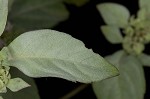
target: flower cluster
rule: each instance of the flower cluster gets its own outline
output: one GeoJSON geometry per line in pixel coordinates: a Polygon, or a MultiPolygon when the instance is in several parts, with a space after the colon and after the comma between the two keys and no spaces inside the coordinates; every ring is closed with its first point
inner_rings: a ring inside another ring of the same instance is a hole
{"type": "Polygon", "coordinates": [[[125,36],[123,40],[123,44],[122,44],[125,51],[131,54],[135,54],[137,55],[142,53],[145,48],[145,44],[148,44],[150,41],[150,21],[149,19],[145,17],[141,17],[141,13],[142,15],[144,11],[145,12],[144,10],[140,10],[139,13],[139,14],[136,19],[134,16],[131,17],[129,21],[129,25],[125,28],[123,32],[124,32],[125,36]]]}
{"type": "Polygon", "coordinates": [[[144,3],[147,1],[140,1],[140,8],[136,16],[134,15],[131,16],[130,13],[127,8],[119,4],[111,3],[104,3],[97,6],[98,9],[100,13],[106,24],[106,25],[101,26],[102,33],[103,33],[105,37],[110,43],[115,44],[122,44],[123,48],[127,53],[137,55],[141,54],[144,50],[145,48],[145,44],[146,44],[150,43],[150,7],[148,6],[144,6],[148,3],[144,3]],[[124,31],[119,31],[122,30],[124,31]],[[121,33],[122,32],[124,33],[121,33]]]}
{"type": "Polygon", "coordinates": [[[0,90],[4,88],[6,89],[6,87],[11,77],[9,71],[9,67],[0,66],[0,90]]]}

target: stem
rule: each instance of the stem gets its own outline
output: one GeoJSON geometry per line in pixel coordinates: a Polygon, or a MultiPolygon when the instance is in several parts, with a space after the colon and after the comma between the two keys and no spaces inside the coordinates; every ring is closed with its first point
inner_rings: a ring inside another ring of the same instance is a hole
{"type": "Polygon", "coordinates": [[[77,94],[86,88],[89,84],[84,84],[82,85],[81,85],[75,89],[71,91],[65,95],[58,99],[69,99],[77,94]]]}

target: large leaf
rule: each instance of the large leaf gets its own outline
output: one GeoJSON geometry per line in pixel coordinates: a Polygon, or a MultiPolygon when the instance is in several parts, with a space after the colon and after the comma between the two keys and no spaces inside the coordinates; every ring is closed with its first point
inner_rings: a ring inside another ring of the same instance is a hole
{"type": "Polygon", "coordinates": [[[130,16],[130,14],[128,10],[128,9],[121,5],[113,3],[102,3],[104,4],[99,4],[98,3],[97,8],[100,13],[106,24],[110,25],[114,25],[118,27],[124,27],[128,24],[128,20],[130,16]]]}
{"type": "Polygon", "coordinates": [[[13,26],[18,29],[24,31],[36,29],[47,28],[55,26],[55,25],[64,20],[68,18],[68,12],[65,6],[62,2],[62,0],[29,0],[15,0],[13,3],[12,8],[10,12],[10,14],[9,19],[13,26]]]}
{"type": "Polygon", "coordinates": [[[146,66],[150,66],[150,55],[144,54],[145,53],[141,54],[138,56],[138,57],[143,65],[146,66]]]}
{"type": "Polygon", "coordinates": [[[33,79],[28,77],[22,73],[18,70],[14,68],[11,68],[11,74],[13,78],[16,77],[20,77],[21,78],[31,85],[30,87],[23,89],[17,92],[12,92],[8,90],[7,93],[3,94],[1,94],[4,98],[5,99],[40,99],[37,88],[33,79]]]}
{"type": "MultiPolygon", "coordinates": [[[[118,70],[113,66],[106,61],[102,57],[97,54],[93,53],[93,51],[86,48],[82,42],[64,33],[55,31],[53,30],[37,30],[39,31],[34,31],[28,32],[23,34],[17,38],[8,46],[8,50],[10,51],[9,61],[10,65],[16,67],[27,75],[31,77],[45,77],[49,76],[54,77],[58,77],[73,81],[76,81],[88,83],[90,82],[97,81],[110,77],[117,75],[118,75],[118,70]]],[[[7,51],[5,47],[2,51],[3,52],[7,51]]]]}
{"type": "Polygon", "coordinates": [[[8,0],[0,0],[0,36],[1,36],[5,28],[6,23],[7,19],[8,9],[8,0]]]}
{"type": "Polygon", "coordinates": [[[108,26],[101,26],[102,33],[103,33],[105,37],[110,43],[117,44],[122,42],[123,40],[122,34],[121,33],[119,29],[120,28],[118,28],[114,26],[110,26],[106,25],[108,26]]]}
{"type": "Polygon", "coordinates": [[[117,52],[111,56],[106,57],[107,60],[114,64],[114,65],[118,67],[120,74],[118,77],[113,78],[105,80],[104,80],[101,82],[99,82],[93,83],[93,88],[96,95],[98,99],[142,99],[144,98],[145,88],[145,82],[143,69],[141,64],[138,60],[138,59],[133,56],[126,56],[121,52],[117,52]]]}

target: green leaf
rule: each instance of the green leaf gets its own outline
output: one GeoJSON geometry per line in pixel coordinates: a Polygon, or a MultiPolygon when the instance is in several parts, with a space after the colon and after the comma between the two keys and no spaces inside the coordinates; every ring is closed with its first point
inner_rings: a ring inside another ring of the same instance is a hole
{"type": "MultiPolygon", "coordinates": [[[[95,81],[97,81],[110,77],[118,75],[118,70],[112,65],[107,62],[107,61],[97,54],[93,53],[93,51],[86,48],[82,42],[64,33],[52,30],[37,30],[39,31],[34,31],[28,32],[23,34],[17,38],[8,46],[8,50],[9,50],[11,55],[10,55],[8,60],[11,66],[13,66],[17,68],[27,75],[31,77],[49,77],[47,76],[54,77],[58,77],[73,81],[77,81],[87,83],[95,81]]],[[[2,52],[7,51],[5,47],[2,51],[2,52]]]]}
{"type": "Polygon", "coordinates": [[[6,87],[3,87],[0,91],[0,93],[7,93],[7,91],[6,87]]]}
{"type": "Polygon", "coordinates": [[[64,0],[65,2],[69,4],[73,4],[79,7],[90,1],[91,0],[64,0]]]}
{"type": "Polygon", "coordinates": [[[20,90],[30,86],[30,85],[20,78],[13,78],[12,80],[11,78],[7,86],[11,91],[16,92],[20,90]]]}
{"type": "Polygon", "coordinates": [[[150,19],[149,17],[150,15],[150,0],[139,0],[139,5],[140,9],[138,10],[142,10],[145,12],[143,13],[142,11],[142,14],[145,14],[143,16],[148,19],[150,19]],[[146,11],[144,11],[144,10],[145,10],[146,11]]]}
{"type": "Polygon", "coordinates": [[[0,36],[1,36],[5,28],[6,23],[7,19],[8,11],[8,0],[0,0],[0,36]]]}
{"type": "Polygon", "coordinates": [[[99,4],[98,3],[97,8],[100,13],[106,24],[111,25],[113,25],[119,27],[124,27],[128,24],[128,20],[130,16],[130,14],[127,8],[121,5],[113,3],[102,3],[104,4],[99,4]]]}
{"type": "Polygon", "coordinates": [[[35,83],[33,79],[29,77],[28,77],[21,72],[15,68],[12,67],[11,70],[11,72],[10,72],[13,78],[14,78],[18,77],[23,79],[25,81],[31,85],[31,86],[21,90],[17,92],[13,92],[9,90],[8,89],[7,93],[3,94],[0,95],[4,97],[4,99],[40,99],[39,94],[38,96],[38,91],[35,83]]]}
{"type": "Polygon", "coordinates": [[[105,37],[110,43],[115,44],[121,43],[123,40],[122,34],[121,33],[119,29],[120,28],[118,28],[114,26],[110,26],[106,25],[108,26],[101,26],[102,33],[103,33],[105,37]]]}
{"type": "Polygon", "coordinates": [[[1,97],[0,95],[0,99],[4,99],[1,97]]]}
{"type": "Polygon", "coordinates": [[[97,99],[142,99],[144,98],[145,88],[145,83],[144,74],[143,70],[142,65],[136,57],[132,56],[127,56],[122,54],[122,52],[117,52],[111,56],[106,57],[107,60],[112,63],[116,66],[118,67],[120,74],[118,77],[113,78],[104,80],[101,82],[99,82],[93,83],[93,88],[95,93],[97,97],[97,99]]]}
{"type": "Polygon", "coordinates": [[[139,10],[137,14],[139,20],[140,19],[141,20],[145,20],[146,18],[147,12],[146,14],[146,10],[147,9],[143,8],[139,10]]]}
{"type": "Polygon", "coordinates": [[[52,27],[56,25],[60,22],[68,18],[69,13],[68,12],[65,6],[62,2],[62,0],[44,0],[44,3],[43,0],[15,0],[13,3],[12,8],[9,15],[9,19],[13,26],[13,28],[18,29],[21,31],[26,31],[35,29],[48,28],[52,27]]]}
{"type": "Polygon", "coordinates": [[[150,56],[146,54],[142,53],[144,54],[140,54],[138,57],[141,62],[144,66],[150,66],[150,56]]]}
{"type": "Polygon", "coordinates": [[[149,7],[150,5],[150,0],[138,0],[139,2],[139,6],[140,8],[149,7]]]}

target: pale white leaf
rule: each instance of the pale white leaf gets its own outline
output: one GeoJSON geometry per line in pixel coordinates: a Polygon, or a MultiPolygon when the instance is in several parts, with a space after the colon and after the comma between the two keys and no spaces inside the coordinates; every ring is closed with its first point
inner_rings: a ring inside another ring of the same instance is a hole
{"type": "Polygon", "coordinates": [[[95,53],[91,50],[86,48],[82,42],[64,33],[52,30],[40,30],[36,31],[33,31],[25,33],[20,36],[13,41],[8,47],[8,50],[7,48],[3,48],[2,52],[6,52],[7,49],[10,54],[8,59],[9,65],[13,66],[17,68],[27,75],[31,77],[58,77],[66,79],[72,81],[77,81],[87,83],[101,80],[110,77],[118,75],[118,71],[113,65],[109,63],[99,55],[95,53]]]}
{"type": "Polygon", "coordinates": [[[102,33],[103,33],[105,37],[110,43],[115,44],[121,43],[123,40],[122,34],[121,33],[118,27],[114,26],[110,26],[106,25],[107,26],[101,26],[102,33]]]}
{"type": "Polygon", "coordinates": [[[128,20],[130,16],[130,14],[127,8],[121,5],[114,3],[101,3],[103,4],[99,4],[98,3],[97,8],[100,13],[106,24],[110,25],[114,25],[118,27],[124,27],[128,24],[128,20]]]}
{"type": "Polygon", "coordinates": [[[13,78],[12,80],[11,78],[7,86],[11,91],[16,92],[20,90],[30,86],[30,85],[20,78],[13,78]]]}

